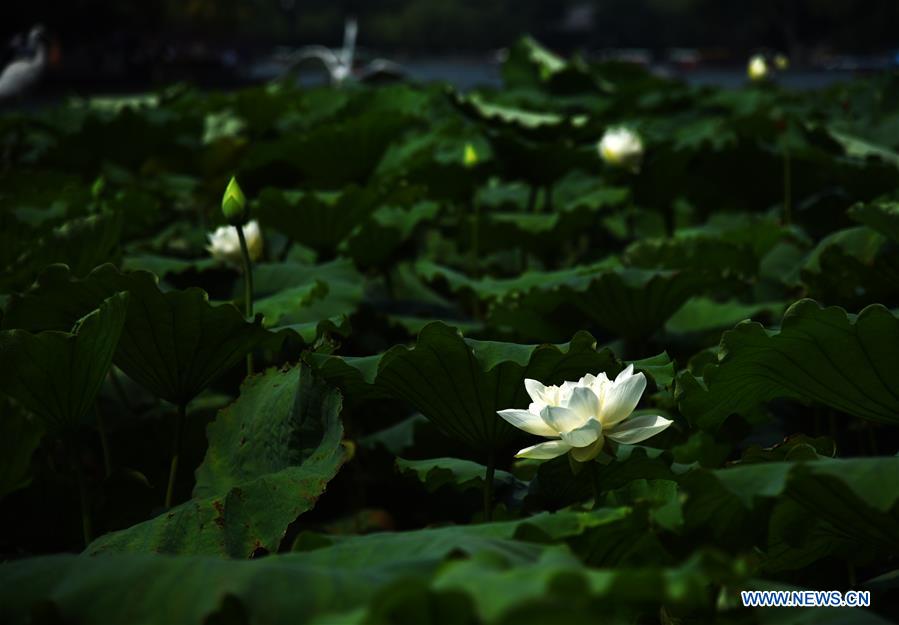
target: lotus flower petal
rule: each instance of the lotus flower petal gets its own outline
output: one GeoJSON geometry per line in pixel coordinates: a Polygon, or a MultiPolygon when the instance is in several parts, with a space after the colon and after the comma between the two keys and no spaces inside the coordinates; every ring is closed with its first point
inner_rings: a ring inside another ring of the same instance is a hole
{"type": "Polygon", "coordinates": [[[552,428],[536,413],[531,412],[527,410],[515,409],[505,409],[497,412],[501,417],[514,426],[526,432],[540,436],[550,437],[554,437],[559,434],[552,428]]]}
{"type": "Polygon", "coordinates": [[[634,444],[647,439],[664,430],[672,424],[673,422],[660,416],[645,415],[630,419],[622,423],[612,430],[606,432],[606,436],[612,440],[624,444],[634,444]]]}
{"type": "Polygon", "coordinates": [[[559,440],[553,440],[534,445],[521,450],[515,456],[521,458],[540,459],[551,459],[563,455],[571,450],[571,446],[563,441],[559,440]]]}

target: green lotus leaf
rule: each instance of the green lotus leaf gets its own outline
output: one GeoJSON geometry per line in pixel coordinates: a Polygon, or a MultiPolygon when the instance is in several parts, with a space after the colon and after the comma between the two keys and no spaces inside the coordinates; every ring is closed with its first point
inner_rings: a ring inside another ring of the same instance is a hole
{"type": "Polygon", "coordinates": [[[520,437],[521,433],[495,413],[505,408],[526,407],[529,402],[523,383],[525,378],[537,379],[549,384],[578,378],[588,372],[615,375],[624,367],[607,348],[597,349],[594,339],[587,333],[578,333],[569,343],[561,345],[529,345],[464,339],[456,329],[435,321],[423,328],[414,347],[396,346],[377,357],[353,358],[314,356],[313,361],[326,378],[342,385],[349,394],[358,388],[369,394],[386,395],[408,402],[447,433],[479,450],[488,451],[508,445],[520,437]]]}
{"type": "MultiPolygon", "coordinates": [[[[84,276],[98,265],[115,259],[120,240],[123,222],[122,213],[108,213],[73,219],[58,227],[28,247],[16,261],[8,266],[0,276],[0,288],[10,288],[14,289],[25,288],[46,266],[56,263],[67,263],[75,275],[84,276]]],[[[21,242],[15,242],[15,247],[19,246],[21,242]]]]}
{"type": "Polygon", "coordinates": [[[242,162],[240,179],[248,183],[248,188],[261,188],[263,184],[282,185],[297,184],[298,176],[306,187],[320,189],[337,189],[350,184],[365,184],[376,168],[388,146],[410,121],[410,112],[401,110],[390,110],[390,105],[376,107],[369,102],[365,110],[332,122],[315,125],[300,132],[281,134],[278,138],[254,143],[242,162]]]}
{"type": "Polygon", "coordinates": [[[383,200],[382,194],[375,189],[351,186],[340,192],[319,192],[287,191],[268,187],[261,192],[255,206],[254,213],[263,225],[280,231],[292,241],[308,247],[325,256],[333,255],[339,245],[352,231],[369,217],[383,200]]]}
{"type": "Polygon", "coordinates": [[[3,328],[23,328],[35,331],[63,328],[114,292],[128,291],[130,303],[121,340],[115,353],[115,364],[136,381],[156,395],[177,405],[185,405],[218,377],[242,360],[249,351],[262,344],[279,342],[280,338],[263,330],[260,323],[248,323],[233,305],[212,306],[205,291],[195,288],[179,291],[161,292],[154,275],[145,272],[121,273],[111,265],[102,265],[82,279],[76,278],[64,265],[48,267],[31,290],[11,301],[3,321],[3,328]]]}
{"type": "Polygon", "coordinates": [[[850,133],[834,128],[828,129],[830,135],[844,150],[847,156],[862,159],[878,159],[894,167],[899,167],[899,155],[893,150],[886,146],[881,145],[850,133]]]}
{"type": "MultiPolygon", "coordinates": [[[[422,482],[429,491],[433,492],[446,485],[451,485],[460,490],[483,490],[486,469],[483,465],[467,460],[455,458],[439,458],[423,460],[408,460],[401,458],[397,458],[396,463],[397,469],[403,474],[412,476],[422,482]]],[[[495,472],[494,485],[497,490],[518,485],[525,486],[511,474],[501,470],[495,472]]]]}
{"type": "Polygon", "coordinates": [[[19,402],[38,417],[46,430],[55,434],[68,433],[83,424],[93,407],[95,398],[110,367],[126,322],[126,311],[130,305],[128,293],[116,293],[100,302],[98,308],[78,320],[69,332],[50,330],[33,333],[22,329],[4,330],[0,333],[0,390],[19,402]]]}
{"type": "MultiPolygon", "coordinates": [[[[532,568],[536,563],[550,562],[545,554],[556,554],[551,560],[563,564],[579,575],[594,575],[608,583],[595,585],[596,592],[609,598],[629,587],[628,602],[658,601],[665,591],[650,584],[638,592],[637,580],[648,575],[654,579],[663,572],[653,567],[624,571],[620,587],[615,569],[589,570],[558,547],[515,539],[522,537],[563,539],[627,522],[627,515],[616,509],[604,509],[591,512],[544,514],[516,521],[377,534],[333,539],[333,544],[315,550],[244,561],[186,555],[162,557],[156,554],[106,554],[94,557],[54,556],[1,564],[0,571],[0,618],[9,623],[27,622],[38,603],[53,612],[76,615],[80,622],[91,623],[113,620],[132,623],[199,622],[236,608],[253,620],[274,614],[305,622],[317,617],[325,621],[344,620],[334,615],[354,609],[365,609],[369,601],[395,581],[408,582],[411,575],[429,584],[442,563],[461,551],[477,559],[485,556],[485,575],[497,572],[494,563],[532,568]],[[303,600],[298,601],[293,591],[304,587],[303,600]],[[64,583],[68,590],[62,594],[56,591],[64,583]]],[[[523,605],[533,598],[534,584],[515,592],[523,605]]],[[[443,577],[439,584],[455,583],[459,575],[443,577]]],[[[662,576],[677,580],[677,568],[662,576]]]]}
{"type": "Polygon", "coordinates": [[[678,379],[679,406],[684,415],[701,429],[715,430],[733,413],[744,414],[759,405],[776,398],[788,398],[821,403],[851,415],[878,422],[895,424],[899,419],[899,371],[892,346],[899,338],[899,320],[883,306],[868,306],[857,315],[851,315],[837,307],[823,308],[813,300],[802,300],[788,308],[779,331],[766,330],[760,323],[744,322],[722,336],[720,362],[704,367],[701,381],[686,371],[678,379]]]}
{"type": "Polygon", "coordinates": [[[127,272],[136,271],[145,271],[154,274],[163,280],[171,274],[180,274],[191,271],[202,272],[216,268],[220,263],[212,258],[194,259],[190,260],[153,254],[127,255],[122,262],[122,269],[127,272]]]}
{"type": "Polygon", "coordinates": [[[127,529],[102,536],[90,545],[87,554],[134,552],[218,555],[245,559],[260,550],[276,552],[289,524],[312,507],[347,458],[341,443],[343,430],[339,417],[341,403],[340,394],[314,378],[308,367],[300,365],[286,370],[271,369],[247,380],[237,401],[222,411],[208,429],[209,447],[203,462],[196,472],[197,481],[193,499],[154,518],[127,529]]]}
{"type": "Polygon", "coordinates": [[[31,480],[31,464],[32,456],[38,447],[45,431],[40,423],[4,400],[0,398],[0,408],[2,412],[0,419],[0,499],[11,493],[28,485],[31,480]]]}
{"type": "MultiPolygon", "coordinates": [[[[308,343],[314,340],[322,322],[329,321],[338,325],[356,311],[363,298],[363,278],[349,260],[339,259],[327,263],[309,265],[292,262],[258,264],[254,268],[255,311],[263,315],[263,326],[276,330],[288,328],[296,332],[308,343]]],[[[235,296],[243,293],[243,283],[235,287],[235,296]]]]}
{"type": "Polygon", "coordinates": [[[741,321],[758,317],[769,319],[782,316],[786,305],[781,302],[744,303],[732,298],[726,301],[718,301],[705,297],[694,297],[689,300],[675,313],[668,320],[665,325],[666,331],[675,334],[699,333],[704,332],[717,332],[732,327],[741,321]]]}
{"type": "Polygon", "coordinates": [[[377,209],[368,220],[362,223],[345,242],[346,253],[360,268],[377,267],[390,267],[395,261],[403,247],[422,225],[434,220],[438,214],[439,208],[434,202],[419,202],[409,208],[386,206],[377,209]]]}
{"type": "Polygon", "coordinates": [[[899,256],[896,252],[895,245],[878,232],[867,227],[862,226],[837,231],[825,237],[809,255],[800,272],[801,279],[807,288],[807,295],[823,303],[858,309],[875,302],[893,305],[899,295],[899,256]]]}
{"type": "MultiPolygon", "coordinates": [[[[822,457],[812,460],[740,463],[728,468],[711,471],[704,469],[690,472],[681,480],[686,491],[685,519],[690,527],[707,527],[719,535],[729,535],[734,545],[764,542],[766,502],[775,501],[777,505],[769,518],[773,533],[768,536],[772,570],[790,568],[783,560],[785,549],[809,562],[832,553],[838,553],[857,560],[871,560],[885,553],[899,554],[899,516],[899,489],[876,477],[891,474],[899,469],[899,457],[881,457],[839,459],[822,457]]],[[[801,566],[801,560],[792,563],[801,566]]]]}
{"type": "Polygon", "coordinates": [[[848,214],[855,220],[879,232],[894,242],[899,242],[899,203],[885,198],[868,203],[857,203],[849,209],[848,214]]]}

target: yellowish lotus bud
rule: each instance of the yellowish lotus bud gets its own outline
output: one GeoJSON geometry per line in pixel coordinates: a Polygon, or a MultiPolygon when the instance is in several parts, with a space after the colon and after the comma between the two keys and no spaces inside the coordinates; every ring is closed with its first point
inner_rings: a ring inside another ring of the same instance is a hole
{"type": "Polygon", "coordinates": [[[789,60],[787,56],[779,52],[774,58],[774,64],[776,68],[780,71],[786,71],[789,67],[789,60]]]}
{"type": "Polygon", "coordinates": [[[748,62],[747,73],[749,79],[754,82],[764,81],[768,77],[769,71],[768,63],[763,55],[759,54],[752,56],[748,62]]]}
{"type": "Polygon", "coordinates": [[[466,168],[471,168],[478,164],[479,160],[479,157],[474,147],[471,143],[467,143],[465,146],[463,158],[463,163],[466,168]]]}
{"type": "Polygon", "coordinates": [[[228,223],[234,226],[242,225],[247,221],[246,198],[235,177],[232,177],[225,191],[222,201],[222,211],[225,218],[228,223]]]}

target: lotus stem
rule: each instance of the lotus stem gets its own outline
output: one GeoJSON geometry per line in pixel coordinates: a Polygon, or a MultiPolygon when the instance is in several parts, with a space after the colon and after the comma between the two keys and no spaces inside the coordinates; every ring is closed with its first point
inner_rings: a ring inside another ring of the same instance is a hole
{"type": "MultiPolygon", "coordinates": [[[[244,277],[245,297],[245,313],[248,321],[253,321],[253,283],[251,262],[248,247],[242,226],[235,226],[237,232],[241,250],[244,277]]],[[[248,352],[246,358],[248,376],[253,375],[253,356],[252,352],[248,352]]]]}
{"type": "Polygon", "coordinates": [[[783,219],[785,225],[791,225],[792,221],[792,175],[791,156],[789,148],[785,143],[783,150],[783,186],[784,198],[783,202],[784,206],[783,219]]]}
{"type": "Polygon", "coordinates": [[[483,494],[484,514],[485,520],[489,522],[492,521],[493,515],[494,482],[495,468],[495,453],[491,449],[488,454],[483,494]]]}
{"type": "Polygon", "coordinates": [[[76,446],[76,449],[71,458],[76,477],[79,494],[83,539],[85,548],[89,545],[92,540],[92,520],[90,502],[83,469],[81,465],[81,459],[76,446]]]}
{"type": "Polygon", "coordinates": [[[179,460],[181,452],[184,426],[186,419],[186,404],[180,404],[177,411],[174,434],[173,451],[170,466],[169,476],[164,505],[166,509],[172,508],[174,488],[177,476],[179,460]]]}
{"type": "Polygon", "coordinates": [[[865,424],[865,429],[867,430],[869,447],[870,447],[870,454],[873,456],[877,456],[879,452],[878,448],[876,435],[875,435],[873,426],[870,424],[865,424]]]}
{"type": "Polygon", "coordinates": [[[480,213],[479,205],[473,196],[470,201],[470,210],[472,217],[472,227],[471,236],[472,240],[471,249],[471,272],[474,278],[480,277],[479,264],[479,247],[480,213]]]}
{"type": "Polygon", "coordinates": [[[589,469],[594,497],[593,505],[593,509],[597,509],[600,505],[601,487],[600,469],[601,469],[600,463],[595,460],[591,460],[589,463],[590,467],[589,469]]]}
{"type": "Polygon", "coordinates": [[[525,211],[529,213],[536,212],[537,200],[537,195],[538,191],[537,187],[532,184],[530,187],[527,207],[525,211]]]}
{"type": "Polygon", "coordinates": [[[553,184],[547,184],[544,188],[544,201],[542,210],[549,212],[553,212],[554,208],[553,203],[553,184]]]}
{"type": "Polygon", "coordinates": [[[111,455],[108,438],[108,434],[102,412],[100,409],[98,400],[95,405],[95,409],[97,420],[97,425],[101,446],[103,458],[105,477],[109,478],[112,472],[111,455]]]}
{"type": "Polygon", "coordinates": [[[108,376],[116,394],[121,402],[130,412],[134,412],[134,408],[118,376],[115,374],[114,367],[110,367],[108,376]]]}

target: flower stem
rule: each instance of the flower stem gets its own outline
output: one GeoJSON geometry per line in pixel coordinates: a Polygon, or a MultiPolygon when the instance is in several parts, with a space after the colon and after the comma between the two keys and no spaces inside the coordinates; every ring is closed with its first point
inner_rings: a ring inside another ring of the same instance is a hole
{"type": "Polygon", "coordinates": [[[536,212],[537,200],[537,195],[538,191],[537,187],[532,184],[529,191],[528,202],[526,210],[529,213],[536,212]]]}
{"type": "Polygon", "coordinates": [[[177,411],[174,434],[173,451],[170,466],[169,476],[164,505],[166,509],[171,508],[173,501],[174,486],[176,481],[178,469],[179,460],[181,452],[184,424],[186,420],[186,404],[180,404],[177,411]]]}
{"type": "Polygon", "coordinates": [[[130,412],[134,412],[134,408],[118,376],[115,372],[114,367],[110,367],[108,376],[120,401],[130,412]]]}
{"type": "Polygon", "coordinates": [[[492,521],[493,513],[494,480],[495,468],[495,455],[493,450],[489,450],[488,454],[486,471],[485,472],[485,481],[483,493],[484,515],[486,521],[492,521]]]}
{"type": "Polygon", "coordinates": [[[106,426],[102,411],[100,409],[98,400],[95,406],[95,410],[97,419],[97,424],[101,445],[103,457],[105,475],[106,479],[110,477],[112,472],[111,463],[111,455],[106,426]]]}
{"type": "Polygon", "coordinates": [[[470,212],[472,216],[471,247],[471,275],[476,278],[480,277],[479,258],[479,246],[480,224],[480,207],[473,196],[470,201],[470,212]]]}
{"type": "MultiPolygon", "coordinates": [[[[253,284],[251,262],[247,243],[242,226],[235,226],[237,232],[241,250],[244,277],[245,297],[245,313],[248,321],[253,321],[253,284]]],[[[247,376],[253,375],[253,356],[251,351],[246,356],[247,368],[247,376]]]]}
{"type": "Polygon", "coordinates": [[[92,522],[90,502],[87,489],[83,468],[82,469],[80,454],[76,445],[75,450],[71,457],[79,492],[80,505],[83,539],[85,548],[89,545],[92,540],[92,522]]]}
{"type": "Polygon", "coordinates": [[[783,182],[784,198],[783,202],[784,206],[783,220],[785,225],[790,225],[792,222],[792,175],[791,156],[789,148],[786,144],[783,147],[783,182]]]}
{"type": "Polygon", "coordinates": [[[589,471],[590,471],[591,482],[594,496],[593,509],[597,509],[600,505],[601,487],[600,470],[601,468],[600,463],[595,460],[591,460],[588,464],[590,465],[589,471]]]}

